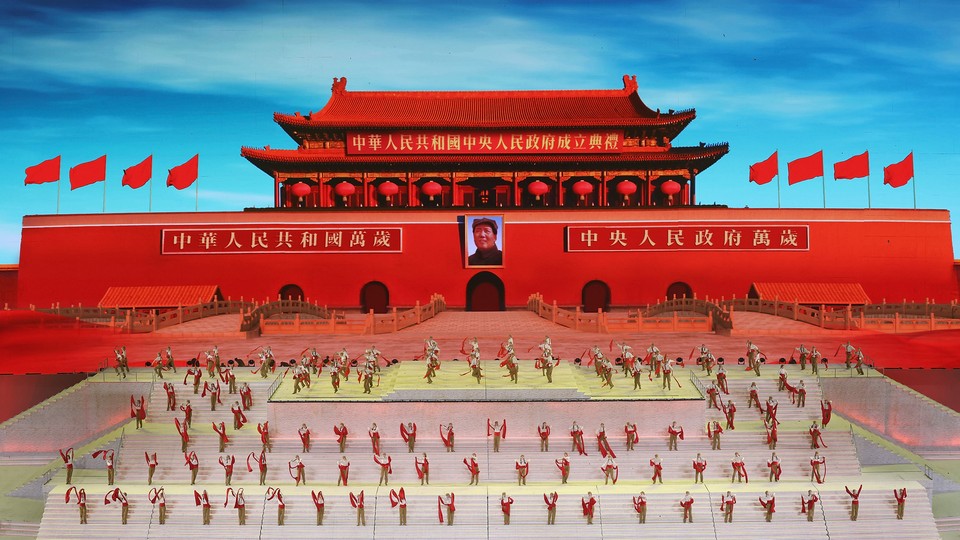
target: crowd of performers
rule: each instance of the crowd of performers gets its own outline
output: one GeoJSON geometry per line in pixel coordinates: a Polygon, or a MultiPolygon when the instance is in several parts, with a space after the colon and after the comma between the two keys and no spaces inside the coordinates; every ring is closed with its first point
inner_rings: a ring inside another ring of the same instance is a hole
{"type": "MultiPolygon", "coordinates": [[[[300,358],[278,363],[270,346],[259,346],[244,356],[222,363],[217,346],[203,351],[188,361],[184,385],[192,379],[194,395],[200,392],[201,387],[219,396],[220,384],[226,385],[233,394],[237,383],[233,370],[253,366],[252,372],[266,379],[282,366],[282,378],[291,377],[294,395],[311,388],[315,378],[327,370],[334,394],[338,392],[342,383],[348,381],[353,370],[366,395],[372,393],[372,388],[380,385],[380,370],[392,364],[374,345],[352,358],[345,347],[331,355],[321,357],[316,348],[306,348],[299,354],[300,358]],[[203,382],[204,367],[210,381],[203,382]]],[[[593,367],[602,387],[612,388],[615,384],[614,375],[618,372],[633,382],[633,390],[641,390],[644,374],[648,382],[656,381],[664,390],[672,390],[673,385],[682,386],[675,373],[677,367],[694,362],[710,377],[717,371],[717,386],[726,392],[726,370],[724,359],[716,357],[704,343],[693,348],[686,360],[680,355],[675,359],[664,354],[656,344],[646,347],[644,357],[638,357],[628,343],[611,340],[608,347],[609,357],[598,344],[588,347],[574,362],[584,367],[593,367]]],[[[542,342],[529,348],[534,367],[551,384],[554,370],[561,362],[548,335],[542,342]]],[[[480,385],[485,377],[478,337],[462,340],[459,352],[466,359],[467,369],[461,376],[470,375],[480,385]]],[[[504,371],[502,377],[519,384],[520,358],[515,348],[513,336],[500,344],[496,357],[504,371]]],[[[440,346],[430,337],[424,341],[423,352],[412,359],[426,363],[423,378],[431,385],[441,367],[440,346]]],[[[808,349],[802,344],[791,352],[789,364],[799,363],[802,372],[809,365],[813,376],[829,362],[815,346],[808,349]]],[[[752,341],[747,341],[745,356],[737,361],[745,365],[744,369],[760,376],[762,365],[768,362],[768,356],[752,341]]],[[[866,357],[860,348],[848,342],[839,346],[834,356],[844,353],[844,363],[847,370],[855,369],[862,376],[866,357]]],[[[164,372],[178,372],[171,347],[157,353],[150,365],[159,379],[164,379],[164,372]]],[[[781,370],[780,390],[789,390],[792,403],[800,407],[805,405],[805,390],[802,379],[796,387],[788,383],[781,370]]],[[[125,346],[116,348],[114,368],[119,378],[125,378],[129,372],[129,363],[125,346]]],[[[788,361],[780,358],[781,365],[788,361]]]]}
{"type": "MultiPolygon", "coordinates": [[[[253,367],[252,372],[265,379],[276,372],[278,365],[270,346],[261,346],[225,365],[216,346],[188,361],[183,383],[205,399],[209,393],[211,410],[222,404],[221,391],[239,395],[232,405],[233,431],[240,431],[248,422],[245,414],[253,405],[252,391],[248,383],[237,385],[233,369],[253,367]]],[[[334,393],[354,369],[367,394],[379,381],[379,371],[390,363],[374,345],[352,359],[345,348],[323,359],[315,348],[303,349],[300,360],[282,364],[282,377],[291,376],[294,394],[311,387],[312,379],[328,369],[334,393]]],[[[681,384],[674,373],[676,363],[652,343],[639,359],[627,343],[611,341],[607,351],[618,356],[612,361],[598,345],[588,348],[578,359],[581,366],[593,366],[602,386],[614,387],[613,375],[621,365],[624,378],[633,378],[634,390],[640,390],[644,373],[649,383],[656,377],[665,390],[681,384]]],[[[705,344],[692,349],[687,361],[694,361],[710,377],[716,368],[716,380],[706,388],[708,406],[723,411],[727,423],[709,422],[705,429],[713,450],[721,451],[721,433],[735,429],[736,404],[722,396],[729,395],[723,361],[716,358],[705,344]]],[[[193,410],[189,399],[178,406],[176,383],[164,380],[168,411],[180,411],[183,415],[174,419],[184,459],[194,485],[201,462],[196,452],[189,449],[193,410]]],[[[755,405],[763,420],[772,457],[767,461],[770,482],[778,482],[783,468],[776,453],[778,401],[772,396],[762,403],[755,382],[748,391],[748,409],[755,405]]],[[[219,439],[218,465],[223,469],[226,492],[224,507],[233,502],[240,526],[245,524],[244,488],[232,489],[231,484],[236,457],[225,452],[229,437],[224,422],[211,424],[219,439]]],[[[817,450],[823,446],[822,429],[829,423],[832,410],[830,401],[821,401],[821,423],[813,422],[808,431],[814,455],[810,459],[810,480],[823,483],[827,474],[826,458],[817,450]]],[[[606,484],[619,481],[619,466],[605,426],[602,422],[595,430],[600,471],[606,484]]],[[[246,455],[247,471],[259,470],[259,485],[266,486],[267,461],[272,449],[269,421],[256,424],[262,448],[246,455]]],[[[383,434],[375,423],[367,429],[374,467],[380,469],[379,485],[388,486],[393,470],[393,458],[380,447],[383,434]]],[[[87,522],[86,491],[73,486],[74,450],[59,451],[66,469],[66,503],[76,500],[82,524],[87,522]]],[[[337,485],[349,486],[351,462],[345,454],[351,430],[342,422],[331,429],[342,456],[336,463],[337,485]]],[[[550,384],[554,369],[561,361],[548,337],[525,352],[539,349],[533,363],[550,384]]],[[[459,350],[467,358],[468,374],[480,384],[484,377],[478,338],[464,339],[459,350]]],[[[426,362],[424,378],[430,385],[441,368],[439,344],[431,337],[425,340],[422,354],[414,359],[426,362]]],[[[512,382],[518,383],[519,361],[512,336],[502,343],[496,357],[512,382]]],[[[804,371],[809,363],[813,375],[827,360],[816,348],[799,345],[789,359],[804,371]]],[[[792,404],[804,408],[806,395],[803,380],[792,386],[782,366],[777,389],[788,392],[792,404]]],[[[863,375],[864,352],[848,342],[837,349],[845,354],[845,366],[863,375]]],[[[507,419],[487,420],[487,434],[496,453],[507,436],[507,419]]],[[[455,511],[455,493],[438,496],[438,521],[453,526],[455,511]]],[[[178,370],[169,346],[151,364],[158,379],[178,370]]],[[[748,340],[744,368],[759,375],[767,355],[748,340]]],[[[575,420],[569,428],[571,452],[589,456],[583,429],[575,420]]],[[[418,429],[416,422],[401,423],[398,433],[410,454],[415,454],[418,429]]],[[[307,467],[298,454],[286,466],[296,486],[307,485],[307,467]]],[[[116,503],[122,508],[121,520],[125,525],[128,515],[127,493],[115,487],[104,496],[104,505],[116,503]]],[[[130,396],[130,413],[139,430],[147,414],[145,396],[130,396]]],[[[668,452],[677,450],[685,430],[675,421],[664,429],[668,452]]],[[[114,449],[100,449],[90,455],[105,462],[108,486],[114,486],[114,449]]],[[[429,485],[430,462],[426,452],[414,457],[414,467],[421,485],[429,485]]],[[[462,460],[471,485],[480,484],[480,462],[475,452],[462,460]]],[[[403,488],[390,490],[391,507],[399,509],[400,525],[406,525],[406,495],[403,488]]],[[[746,465],[738,451],[731,460],[732,482],[749,482],[746,465]]],[[[164,488],[150,488],[148,502],[158,506],[159,524],[166,522],[164,488]]],[[[439,438],[447,452],[455,452],[455,433],[453,423],[439,426],[439,438]]],[[[561,483],[566,485],[572,468],[568,451],[553,462],[561,483]]],[[[209,525],[211,498],[206,490],[194,492],[196,506],[202,509],[202,522],[209,525]]],[[[522,453],[515,462],[517,484],[525,486],[532,462],[522,453]]],[[[635,423],[627,422],[622,429],[626,451],[633,451],[640,435],[635,423]]],[[[268,486],[266,499],[277,503],[279,525],[283,525],[285,506],[280,488],[268,486]]],[[[588,492],[580,501],[586,523],[592,523],[598,496],[588,492]]],[[[350,493],[350,505],[357,510],[357,526],[365,525],[364,492],[350,493]]],[[[115,349],[117,375],[124,379],[130,370],[125,346],[115,349]]],[[[767,521],[771,520],[776,508],[776,496],[767,490],[759,500],[767,521]]],[[[709,462],[699,452],[691,464],[695,483],[701,483],[709,462]]],[[[657,453],[649,461],[652,483],[662,482],[664,459],[657,453]]],[[[541,452],[548,452],[552,429],[545,421],[536,428],[541,452]]],[[[736,496],[729,491],[720,498],[725,521],[732,521],[736,496]]],[[[693,522],[693,498],[688,491],[678,502],[685,522],[693,522]]],[[[309,453],[316,436],[304,422],[298,431],[304,453],[309,453]]],[[[544,493],[548,525],[555,522],[558,493],[544,493]]],[[[801,500],[800,509],[811,520],[818,496],[811,490],[801,500]]],[[[646,521],[647,500],[644,492],[632,499],[640,524],[646,521]]],[[[325,498],[322,491],[311,491],[317,514],[317,525],[323,524],[325,498]]],[[[158,463],[157,454],[145,453],[148,485],[152,485],[158,463]]],[[[504,492],[500,501],[505,524],[509,524],[514,499],[504,492]]],[[[851,499],[851,520],[856,520],[862,486],[856,490],[846,489],[851,499]]],[[[894,490],[898,519],[902,519],[907,489],[894,490]]]]}
{"type": "MultiPolygon", "coordinates": [[[[222,506],[235,508],[239,527],[246,525],[246,514],[244,488],[227,487],[222,506]]],[[[439,524],[454,525],[456,508],[456,496],[453,491],[437,496],[437,515],[439,524]]],[[[81,525],[87,524],[88,502],[85,488],[71,486],[65,493],[65,503],[77,505],[81,525]]],[[[126,526],[129,515],[128,494],[117,487],[106,492],[103,499],[104,506],[116,503],[120,506],[120,523],[126,526]]],[[[396,509],[400,526],[407,526],[407,503],[405,487],[389,491],[390,508],[396,509]]],[[[263,498],[266,503],[277,504],[277,526],[285,526],[285,503],[281,487],[268,486],[263,498]]],[[[146,498],[157,510],[159,526],[166,524],[167,512],[164,486],[150,489],[146,498]]],[[[193,491],[195,506],[201,510],[202,525],[210,525],[213,500],[207,489],[193,491]]],[[[364,489],[356,493],[351,490],[346,498],[356,512],[356,526],[366,526],[364,489]]],[[[799,512],[806,515],[808,521],[814,521],[816,505],[820,500],[819,494],[809,489],[806,494],[800,494],[799,512]]],[[[580,509],[587,525],[592,525],[600,497],[589,491],[581,499],[580,509]]],[[[766,522],[772,522],[777,506],[777,498],[774,492],[767,490],[757,499],[766,522]]],[[[738,496],[729,490],[720,496],[720,510],[726,523],[732,523],[738,496]]],[[[694,523],[693,509],[695,500],[687,490],[676,503],[685,523],[694,523]]],[[[543,494],[547,525],[554,525],[559,498],[558,491],[543,494]]],[[[315,506],[317,527],[324,524],[326,499],[322,490],[311,490],[311,498],[315,506]]],[[[648,502],[645,492],[641,491],[639,495],[632,497],[632,504],[640,525],[646,523],[648,502]]],[[[850,520],[857,521],[862,484],[855,491],[845,485],[845,489],[850,498],[850,520]]],[[[893,489],[892,499],[896,502],[896,518],[903,520],[907,493],[906,488],[893,489]]],[[[499,499],[504,525],[510,525],[510,516],[515,500],[504,491],[499,499]]]]}

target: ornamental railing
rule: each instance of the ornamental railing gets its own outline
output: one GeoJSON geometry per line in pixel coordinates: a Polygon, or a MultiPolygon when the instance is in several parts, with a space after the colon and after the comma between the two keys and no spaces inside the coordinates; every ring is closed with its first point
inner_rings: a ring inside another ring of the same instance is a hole
{"type": "Polygon", "coordinates": [[[379,334],[395,332],[421,323],[432,318],[447,308],[443,295],[434,294],[427,303],[422,305],[418,301],[413,308],[402,310],[395,307],[388,314],[376,314],[371,310],[365,314],[331,310],[328,317],[322,318],[317,317],[309,318],[301,317],[299,313],[290,318],[269,319],[264,317],[259,320],[259,330],[262,335],[308,334],[379,334]]]}
{"type": "Polygon", "coordinates": [[[289,299],[283,299],[258,305],[243,315],[240,326],[240,332],[249,332],[260,329],[262,321],[277,315],[290,314],[296,316],[306,314],[321,319],[331,319],[332,315],[326,306],[321,306],[308,301],[289,299]]]}
{"type": "Polygon", "coordinates": [[[597,312],[585,312],[578,306],[569,309],[558,306],[556,301],[549,303],[544,301],[542,294],[534,293],[528,299],[527,308],[542,318],[571,329],[604,333],[659,331],[712,331],[732,328],[732,323],[728,314],[714,304],[700,300],[690,299],[678,299],[642,309],[630,309],[620,312],[604,312],[598,308],[597,312]],[[693,312],[697,315],[684,315],[683,312],[693,312]]]}
{"type": "Polygon", "coordinates": [[[257,305],[251,302],[226,300],[209,302],[163,310],[157,309],[127,309],[116,307],[85,307],[81,305],[66,307],[55,304],[49,309],[36,309],[31,305],[31,310],[61,317],[59,321],[50,321],[40,320],[40,325],[88,327],[108,327],[124,333],[140,333],[149,332],[203,318],[227,314],[238,314],[257,305]]]}

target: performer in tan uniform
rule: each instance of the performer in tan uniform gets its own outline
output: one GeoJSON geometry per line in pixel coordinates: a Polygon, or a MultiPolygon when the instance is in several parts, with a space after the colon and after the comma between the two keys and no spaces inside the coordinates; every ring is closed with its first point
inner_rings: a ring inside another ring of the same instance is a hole
{"type": "Polygon", "coordinates": [[[547,517],[547,525],[555,525],[556,511],[558,498],[558,494],[556,491],[548,495],[547,493],[543,495],[545,504],[547,505],[548,516],[547,517]]]}
{"type": "Polygon", "coordinates": [[[413,453],[415,449],[416,436],[417,432],[417,427],[415,423],[409,422],[405,425],[401,422],[400,429],[401,437],[408,447],[408,453],[413,453]]]}

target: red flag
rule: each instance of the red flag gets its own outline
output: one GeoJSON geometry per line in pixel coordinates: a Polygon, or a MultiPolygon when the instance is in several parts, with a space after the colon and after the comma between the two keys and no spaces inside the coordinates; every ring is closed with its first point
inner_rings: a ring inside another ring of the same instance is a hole
{"type": "Polygon", "coordinates": [[[193,184],[198,179],[198,155],[195,155],[186,162],[169,170],[167,181],[167,187],[172,186],[181,190],[193,184]]]}
{"type": "Polygon", "coordinates": [[[91,161],[79,164],[69,170],[69,177],[72,190],[106,180],[106,167],[107,155],[101,157],[91,161]]]}
{"type": "Polygon", "coordinates": [[[884,184],[888,184],[892,187],[896,188],[907,184],[914,176],[913,153],[911,152],[900,162],[884,167],[884,184]]]}
{"type": "Polygon", "coordinates": [[[38,164],[25,168],[25,185],[34,184],[39,184],[58,181],[60,180],[60,175],[61,155],[54,158],[49,159],[38,164]]]}
{"type": "Polygon", "coordinates": [[[122,180],[122,185],[128,186],[134,189],[140,188],[150,180],[152,176],[152,154],[140,163],[124,170],[124,174],[122,180]]]}
{"type": "Polygon", "coordinates": [[[835,180],[844,179],[854,179],[869,176],[869,158],[868,153],[866,150],[864,153],[834,164],[834,174],[835,180]]]}
{"type": "Polygon", "coordinates": [[[772,155],[765,160],[750,166],[749,171],[749,181],[762,185],[771,181],[778,173],[778,155],[776,150],[772,155]]]}
{"type": "Polygon", "coordinates": [[[788,184],[791,185],[823,175],[823,160],[822,151],[819,151],[807,157],[797,159],[788,163],[788,184]]]}

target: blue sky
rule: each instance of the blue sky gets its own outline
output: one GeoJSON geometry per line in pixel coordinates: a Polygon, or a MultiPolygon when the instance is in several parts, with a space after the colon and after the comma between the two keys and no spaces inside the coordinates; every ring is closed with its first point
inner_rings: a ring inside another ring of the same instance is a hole
{"type": "Polygon", "coordinates": [[[869,150],[873,207],[912,208],[912,186],[895,189],[882,185],[882,168],[914,152],[918,208],[949,208],[955,223],[960,215],[960,137],[960,20],[952,3],[919,1],[829,2],[504,2],[455,5],[450,2],[313,2],[300,0],[240,1],[212,0],[131,1],[9,0],[0,5],[0,265],[18,262],[22,215],[56,213],[56,184],[23,186],[24,168],[62,153],[60,213],[100,213],[105,195],[101,184],[69,192],[68,167],[108,154],[106,212],[146,212],[149,190],[121,187],[122,170],[154,154],[153,211],[194,211],[195,192],[164,187],[166,170],[200,153],[199,207],[202,212],[272,205],[271,179],[240,157],[240,145],[292,148],[294,144],[272,120],[273,112],[316,111],[328,101],[332,77],[347,76],[352,90],[588,89],[622,87],[622,74],[637,74],[640,95],[651,108],[697,108],[698,117],[675,143],[679,145],[728,141],[731,153],[698,177],[698,201],[734,206],[777,207],[777,188],[747,183],[748,166],[779,150],[783,207],[823,207],[821,180],[786,186],[786,162],[823,149],[828,208],[867,207],[866,180],[832,181],[832,163],[869,150]]]}

